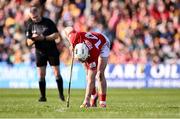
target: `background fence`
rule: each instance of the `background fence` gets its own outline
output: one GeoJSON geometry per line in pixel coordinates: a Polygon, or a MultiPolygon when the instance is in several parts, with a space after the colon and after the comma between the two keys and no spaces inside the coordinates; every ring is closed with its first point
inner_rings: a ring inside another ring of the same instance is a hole
{"type": "MultiPolygon", "coordinates": [[[[126,64],[122,65],[120,64],[118,65],[108,64],[105,73],[107,80],[108,87],[129,88],[151,88],[155,87],[162,88],[180,88],[180,65],[178,64],[165,64],[153,65],[147,64],[143,65],[139,64],[126,64]]],[[[38,81],[37,72],[35,66],[33,65],[20,64],[11,66],[4,63],[0,63],[0,88],[37,88],[38,86],[38,81]]],[[[85,72],[81,64],[77,63],[75,65],[74,63],[72,82],[72,88],[84,88],[86,85],[85,72]]],[[[47,73],[46,77],[47,85],[48,88],[56,88],[55,78],[53,74],[52,70],[50,66],[48,66],[47,69],[47,73]]],[[[61,73],[63,77],[64,83],[64,87],[67,88],[68,86],[70,67],[65,65],[61,64],[60,69],[61,69],[61,73]]]]}

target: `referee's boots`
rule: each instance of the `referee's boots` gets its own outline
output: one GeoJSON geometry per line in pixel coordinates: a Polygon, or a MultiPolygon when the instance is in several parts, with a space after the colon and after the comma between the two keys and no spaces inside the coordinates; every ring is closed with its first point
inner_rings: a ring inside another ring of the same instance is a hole
{"type": "Polygon", "coordinates": [[[45,80],[41,80],[43,81],[39,81],[39,85],[40,95],[41,95],[38,101],[41,102],[46,102],[47,101],[46,98],[46,84],[45,80]]]}
{"type": "Polygon", "coordinates": [[[46,100],[47,102],[46,97],[40,97],[38,101],[41,102],[46,102],[46,100]]]}
{"type": "Polygon", "coordinates": [[[64,95],[61,95],[59,96],[62,101],[65,101],[64,95]]]}
{"type": "Polygon", "coordinates": [[[63,81],[61,76],[57,79],[56,80],[56,81],[59,93],[59,97],[62,101],[66,101],[65,100],[63,92],[63,81]]]}

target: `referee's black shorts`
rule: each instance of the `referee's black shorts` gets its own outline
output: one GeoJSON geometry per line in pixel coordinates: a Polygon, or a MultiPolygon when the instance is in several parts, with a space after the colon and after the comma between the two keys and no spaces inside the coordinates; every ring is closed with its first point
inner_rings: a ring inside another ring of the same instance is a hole
{"type": "Polygon", "coordinates": [[[47,66],[47,63],[48,61],[51,66],[58,66],[60,64],[59,57],[59,52],[57,51],[53,51],[45,52],[37,50],[36,51],[36,66],[38,67],[47,66]]]}

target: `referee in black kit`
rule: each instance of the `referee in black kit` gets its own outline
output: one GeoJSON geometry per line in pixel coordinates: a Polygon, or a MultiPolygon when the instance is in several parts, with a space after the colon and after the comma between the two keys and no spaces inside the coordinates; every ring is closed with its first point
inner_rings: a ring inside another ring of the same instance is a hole
{"type": "Polygon", "coordinates": [[[60,73],[59,64],[60,64],[59,57],[59,52],[56,45],[59,43],[60,43],[60,36],[57,29],[56,25],[50,19],[43,17],[42,18],[41,10],[42,10],[41,6],[40,6],[36,4],[31,4],[30,7],[30,14],[29,12],[30,19],[25,23],[26,29],[27,45],[30,46],[35,45],[36,51],[36,63],[38,72],[39,80],[40,97],[39,100],[41,102],[45,102],[46,100],[46,83],[45,79],[47,62],[50,64],[53,70],[54,74],[56,78],[57,85],[59,93],[59,96],[62,101],[66,101],[65,100],[63,92],[63,80],[60,73]]]}

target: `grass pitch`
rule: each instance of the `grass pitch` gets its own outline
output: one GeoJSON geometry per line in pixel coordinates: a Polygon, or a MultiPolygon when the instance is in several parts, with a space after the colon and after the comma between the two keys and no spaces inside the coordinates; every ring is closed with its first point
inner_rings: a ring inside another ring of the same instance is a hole
{"type": "MultiPolygon", "coordinates": [[[[180,89],[108,89],[107,102],[107,108],[105,109],[97,107],[97,108],[80,109],[79,107],[83,101],[85,90],[75,89],[71,90],[70,108],[66,108],[66,102],[62,102],[58,97],[58,93],[56,89],[47,89],[47,102],[43,103],[38,102],[39,89],[0,89],[0,118],[47,118],[90,118],[94,117],[99,118],[180,118],[180,89]]],[[[65,94],[67,91],[65,89],[65,94]]]]}

